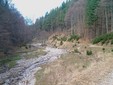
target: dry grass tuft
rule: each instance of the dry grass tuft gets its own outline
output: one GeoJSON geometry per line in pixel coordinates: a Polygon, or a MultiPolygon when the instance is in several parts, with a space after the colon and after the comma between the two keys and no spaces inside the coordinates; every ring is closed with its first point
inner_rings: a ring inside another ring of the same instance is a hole
{"type": "Polygon", "coordinates": [[[86,54],[82,53],[81,54],[77,53],[69,53],[65,55],[62,55],[62,57],[54,62],[51,63],[43,66],[41,67],[44,68],[36,73],[36,78],[37,80],[36,85],[95,85],[97,84],[99,80],[103,79],[105,75],[107,75],[113,67],[113,56],[112,58],[113,53],[108,51],[109,50],[112,48],[107,49],[107,51],[105,52],[102,51],[102,48],[98,47],[85,47],[84,49],[85,53],[87,49],[89,49],[93,50],[94,54],[95,55],[87,56],[86,54]],[[99,50],[96,49],[100,48],[99,49],[99,50]]]}

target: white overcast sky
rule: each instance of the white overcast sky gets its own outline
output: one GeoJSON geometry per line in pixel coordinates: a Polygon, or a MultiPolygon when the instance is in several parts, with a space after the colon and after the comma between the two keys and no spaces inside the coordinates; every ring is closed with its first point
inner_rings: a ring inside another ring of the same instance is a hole
{"type": "Polygon", "coordinates": [[[15,6],[20,13],[25,17],[27,17],[33,20],[34,22],[35,20],[35,19],[40,17],[44,15],[45,15],[45,14],[48,10],[48,13],[51,9],[56,8],[56,7],[61,5],[63,1],[67,1],[65,0],[12,0],[12,4],[13,2],[15,6]]]}

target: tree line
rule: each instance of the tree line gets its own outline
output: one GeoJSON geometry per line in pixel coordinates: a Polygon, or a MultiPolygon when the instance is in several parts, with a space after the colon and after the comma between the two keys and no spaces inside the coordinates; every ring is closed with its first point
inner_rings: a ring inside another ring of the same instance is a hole
{"type": "Polygon", "coordinates": [[[30,41],[31,41],[31,40],[33,37],[33,29],[31,29],[26,23],[25,25],[25,21],[21,14],[14,8],[13,3],[12,5],[10,0],[0,0],[0,52],[2,52],[6,53],[11,50],[13,50],[16,46],[20,46],[30,41]]]}
{"type": "Polygon", "coordinates": [[[56,9],[51,10],[50,13],[46,13],[46,15],[37,20],[35,24],[34,25],[39,32],[39,29],[44,30],[49,32],[60,31],[58,32],[65,31],[70,32],[70,34],[77,34],[83,38],[87,40],[89,40],[95,37],[103,34],[108,33],[113,31],[113,0],[67,0],[67,2],[63,2],[61,6],[56,8],[56,9]]]}
{"type": "Polygon", "coordinates": [[[59,30],[57,28],[61,29],[62,31],[65,27],[65,24],[64,19],[68,9],[71,2],[70,0],[68,2],[68,0],[65,2],[63,2],[61,6],[51,10],[48,14],[48,12],[45,14],[46,15],[36,20],[35,25],[36,28],[39,29],[45,30],[48,31],[52,31],[59,30]]]}

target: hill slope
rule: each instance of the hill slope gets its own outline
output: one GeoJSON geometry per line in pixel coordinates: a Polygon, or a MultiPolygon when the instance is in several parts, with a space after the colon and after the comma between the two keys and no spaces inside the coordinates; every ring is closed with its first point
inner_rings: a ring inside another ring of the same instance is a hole
{"type": "MultiPolygon", "coordinates": [[[[113,13],[113,7],[112,0],[69,0],[69,1],[62,3],[63,4],[59,7],[55,9],[51,10],[51,12],[50,13],[46,13],[46,15],[37,20],[35,24],[34,25],[37,29],[38,32],[42,31],[42,30],[46,32],[53,33],[57,31],[60,32],[65,32],[73,34],[77,34],[83,38],[88,39],[88,40],[100,35],[111,32],[113,31],[113,13]]],[[[43,34],[42,36],[44,36],[43,34]]]]}

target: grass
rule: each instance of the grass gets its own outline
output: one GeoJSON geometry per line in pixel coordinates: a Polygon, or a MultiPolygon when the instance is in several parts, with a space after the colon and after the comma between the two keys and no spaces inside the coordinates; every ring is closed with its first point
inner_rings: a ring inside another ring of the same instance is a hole
{"type": "Polygon", "coordinates": [[[24,55],[25,58],[28,59],[36,57],[39,57],[41,55],[46,55],[48,53],[46,52],[45,52],[43,48],[41,48],[35,51],[29,52],[24,55]]]}
{"type": "Polygon", "coordinates": [[[107,33],[109,34],[105,34],[95,38],[96,39],[93,39],[92,43],[94,44],[101,43],[102,45],[106,43],[107,45],[110,41],[112,45],[113,43],[113,33],[107,33]]]}
{"type": "Polygon", "coordinates": [[[60,40],[61,41],[66,41],[67,39],[67,37],[63,36],[65,37],[61,37],[60,40]]]}
{"type": "Polygon", "coordinates": [[[113,49],[110,45],[109,47],[107,46],[99,46],[95,45],[90,47],[90,46],[86,45],[88,46],[84,45],[86,46],[81,46],[79,50],[76,48],[72,48],[73,52],[68,52],[70,53],[61,56],[61,58],[55,61],[45,65],[41,68],[43,69],[39,71],[36,73],[36,85],[60,85],[58,84],[67,85],[79,85],[85,80],[86,83],[85,84],[83,83],[85,85],[91,85],[93,84],[88,84],[87,81],[90,81],[91,83],[90,79],[94,76],[95,78],[95,73],[96,74],[97,74],[96,77],[97,78],[98,76],[98,72],[100,72],[101,71],[97,69],[102,67],[99,66],[103,66],[102,68],[102,72],[104,67],[102,64],[106,62],[105,58],[106,59],[110,58],[111,59],[112,54],[109,53],[112,53],[113,49]],[[75,79],[74,82],[75,83],[71,83],[73,79],[75,79]],[[75,78],[81,79],[80,82],[77,82],[80,80],[78,80],[75,78]],[[107,51],[105,52],[107,53],[103,53],[103,50],[107,51]],[[81,52],[81,54],[78,54],[78,52],[81,52]],[[87,72],[86,76],[84,73],[86,73],[87,72]],[[97,73],[95,71],[96,69],[97,73]],[[91,74],[93,75],[88,75],[91,74]],[[72,76],[75,75],[74,77],[72,76]]]}
{"type": "Polygon", "coordinates": [[[74,51],[72,52],[76,53],[80,53],[78,49],[74,49],[74,51]]]}
{"type": "Polygon", "coordinates": [[[47,83],[45,82],[41,82],[41,79],[43,79],[43,73],[45,69],[44,68],[38,71],[37,72],[35,75],[36,80],[37,80],[35,84],[36,85],[47,85],[43,83],[47,83]]]}
{"type": "Polygon", "coordinates": [[[67,37],[63,36],[63,37],[54,36],[53,39],[54,40],[63,41],[67,41],[67,37]]]}
{"type": "Polygon", "coordinates": [[[90,63],[91,58],[93,61],[93,57],[84,57],[81,55],[80,55],[73,53],[67,53],[69,54],[62,55],[60,59],[53,62],[49,64],[47,64],[41,68],[43,69],[39,71],[36,73],[36,80],[37,80],[35,85],[58,85],[58,82],[65,82],[65,79],[67,78],[66,82],[67,80],[68,82],[68,77],[65,76],[69,74],[73,75],[71,74],[75,75],[73,74],[77,72],[75,71],[79,71],[79,72],[84,70],[89,67],[91,62],[90,63]]]}
{"type": "Polygon", "coordinates": [[[8,56],[1,59],[0,60],[0,66],[5,65],[9,68],[11,68],[15,66],[16,65],[16,61],[22,58],[19,57],[21,56],[15,55],[11,56],[8,56]]]}
{"type": "Polygon", "coordinates": [[[75,47],[77,46],[76,43],[72,46],[75,47]]]}
{"type": "Polygon", "coordinates": [[[55,35],[52,37],[54,42],[54,40],[59,39],[57,38],[58,36],[59,35],[55,35]]]}
{"type": "Polygon", "coordinates": [[[7,65],[9,68],[13,68],[16,64],[16,61],[10,61],[12,62],[8,62],[7,65]]]}
{"type": "Polygon", "coordinates": [[[62,57],[61,57],[63,61],[64,65],[65,66],[70,65],[74,66],[72,65],[75,65],[75,68],[80,69],[84,69],[81,67],[85,66],[88,67],[88,64],[90,64],[90,61],[89,60],[94,58],[92,57],[93,58],[89,57],[88,57],[78,54],[70,53],[66,55],[62,55],[62,57]]]}

